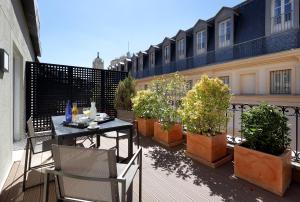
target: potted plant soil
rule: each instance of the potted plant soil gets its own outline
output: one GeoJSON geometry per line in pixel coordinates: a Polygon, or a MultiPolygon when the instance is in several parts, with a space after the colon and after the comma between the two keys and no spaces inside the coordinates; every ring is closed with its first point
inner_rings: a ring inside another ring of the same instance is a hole
{"type": "Polygon", "coordinates": [[[187,128],[187,144],[186,155],[187,155],[200,162],[212,167],[217,167],[232,159],[232,156],[227,151],[227,139],[224,130],[226,126],[226,113],[230,105],[231,95],[228,86],[224,85],[222,81],[216,78],[208,78],[208,76],[202,76],[201,80],[191,89],[183,99],[180,111],[183,123],[187,128]]]}
{"type": "Polygon", "coordinates": [[[267,104],[262,104],[259,106],[253,108],[242,114],[242,129],[241,131],[244,136],[246,141],[241,144],[234,147],[234,172],[236,176],[274,193],[278,195],[283,196],[291,181],[292,170],[291,163],[291,152],[288,148],[290,144],[288,121],[287,117],[275,107],[267,104]]]}
{"type": "Polygon", "coordinates": [[[166,146],[171,147],[176,146],[182,143],[183,137],[182,131],[182,127],[178,110],[180,103],[181,98],[185,95],[186,91],[186,84],[183,77],[176,73],[166,77],[162,77],[156,80],[152,83],[151,87],[155,94],[158,104],[154,111],[156,116],[157,121],[154,124],[154,135],[153,139],[158,142],[166,146]]]}
{"type": "Polygon", "coordinates": [[[132,122],[133,121],[135,120],[135,116],[133,111],[132,110],[132,103],[131,98],[136,95],[135,84],[135,80],[130,76],[119,82],[117,89],[116,88],[115,98],[114,105],[115,103],[115,108],[117,111],[117,117],[123,120],[132,122]]]}
{"type": "Polygon", "coordinates": [[[138,123],[138,127],[139,133],[145,136],[153,136],[154,126],[154,107],[157,103],[156,102],[157,100],[154,94],[151,90],[141,90],[143,91],[138,91],[136,96],[132,98],[133,107],[133,111],[134,111],[137,118],[138,123]]]}

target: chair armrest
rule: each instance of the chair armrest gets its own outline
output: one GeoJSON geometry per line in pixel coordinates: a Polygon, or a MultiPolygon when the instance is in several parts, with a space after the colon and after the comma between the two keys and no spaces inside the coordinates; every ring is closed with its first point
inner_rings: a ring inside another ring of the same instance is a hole
{"type": "Polygon", "coordinates": [[[135,165],[133,164],[134,162],[137,158],[138,157],[140,157],[141,160],[142,156],[142,148],[139,148],[138,150],[131,159],[130,161],[125,168],[119,177],[119,178],[124,179],[124,177],[132,165],[135,165]]]}
{"type": "Polygon", "coordinates": [[[67,177],[80,180],[92,181],[107,182],[119,182],[124,183],[125,181],[124,179],[112,178],[104,178],[90,177],[75,175],[67,173],[65,173],[59,170],[52,170],[48,169],[50,170],[46,170],[46,173],[52,174],[56,176],[67,177]]]}

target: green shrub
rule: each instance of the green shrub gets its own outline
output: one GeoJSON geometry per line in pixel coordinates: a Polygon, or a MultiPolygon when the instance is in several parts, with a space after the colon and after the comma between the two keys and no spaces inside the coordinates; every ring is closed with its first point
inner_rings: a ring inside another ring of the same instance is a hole
{"type": "Polygon", "coordinates": [[[253,107],[253,108],[247,111],[242,114],[242,128],[241,132],[247,140],[242,145],[251,149],[256,150],[275,155],[279,155],[283,153],[290,144],[289,132],[288,121],[287,117],[274,106],[269,105],[265,104],[262,104],[257,107],[253,107]]]}
{"type": "Polygon", "coordinates": [[[187,94],[182,101],[182,106],[179,111],[183,122],[186,126],[188,131],[195,134],[207,135],[208,136],[213,136],[221,133],[221,132],[226,126],[226,113],[230,105],[231,95],[228,86],[223,84],[221,80],[217,78],[209,78],[205,74],[201,79],[187,94]]]}
{"type": "Polygon", "coordinates": [[[177,73],[167,76],[163,76],[158,79],[154,80],[151,84],[150,88],[154,93],[158,104],[154,106],[154,110],[155,118],[160,121],[163,130],[167,130],[171,128],[174,124],[180,122],[180,117],[178,111],[180,105],[180,101],[182,97],[186,94],[186,83],[183,76],[177,73]]]}
{"type": "Polygon", "coordinates": [[[130,111],[132,110],[132,103],[131,98],[136,95],[135,84],[135,80],[130,76],[119,82],[117,89],[116,89],[114,105],[115,103],[115,109],[125,110],[130,111]]]}
{"type": "Polygon", "coordinates": [[[154,93],[150,90],[141,90],[143,91],[138,91],[136,96],[132,98],[133,107],[133,111],[134,111],[136,116],[140,118],[151,119],[155,118],[155,116],[154,109],[157,108],[157,99],[154,93]]]}

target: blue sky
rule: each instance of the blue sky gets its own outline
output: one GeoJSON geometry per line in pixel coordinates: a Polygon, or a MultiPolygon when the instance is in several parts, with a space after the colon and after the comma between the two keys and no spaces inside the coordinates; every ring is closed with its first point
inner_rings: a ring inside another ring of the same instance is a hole
{"type": "Polygon", "coordinates": [[[92,62],[98,51],[105,62],[105,67],[109,65],[110,60],[127,52],[128,40],[130,45],[130,52],[135,52],[148,49],[151,44],[157,44],[161,42],[165,36],[171,37],[175,35],[179,29],[187,29],[193,26],[199,18],[205,20],[214,16],[222,6],[232,7],[243,1],[241,0],[38,0],[40,16],[41,30],[40,30],[42,49],[42,53],[41,62],[91,67],[92,62]]]}

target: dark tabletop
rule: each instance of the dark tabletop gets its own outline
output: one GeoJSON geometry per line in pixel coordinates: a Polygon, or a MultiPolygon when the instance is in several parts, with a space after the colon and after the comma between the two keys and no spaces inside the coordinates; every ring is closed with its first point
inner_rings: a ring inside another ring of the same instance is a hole
{"type": "Polygon", "coordinates": [[[111,121],[104,123],[98,125],[96,129],[91,130],[86,128],[84,129],[75,128],[67,127],[63,125],[63,121],[65,121],[65,116],[52,116],[53,131],[57,137],[68,136],[78,137],[78,136],[98,133],[102,133],[111,131],[115,131],[127,129],[131,129],[133,126],[133,124],[116,118],[112,121],[111,121]]]}

